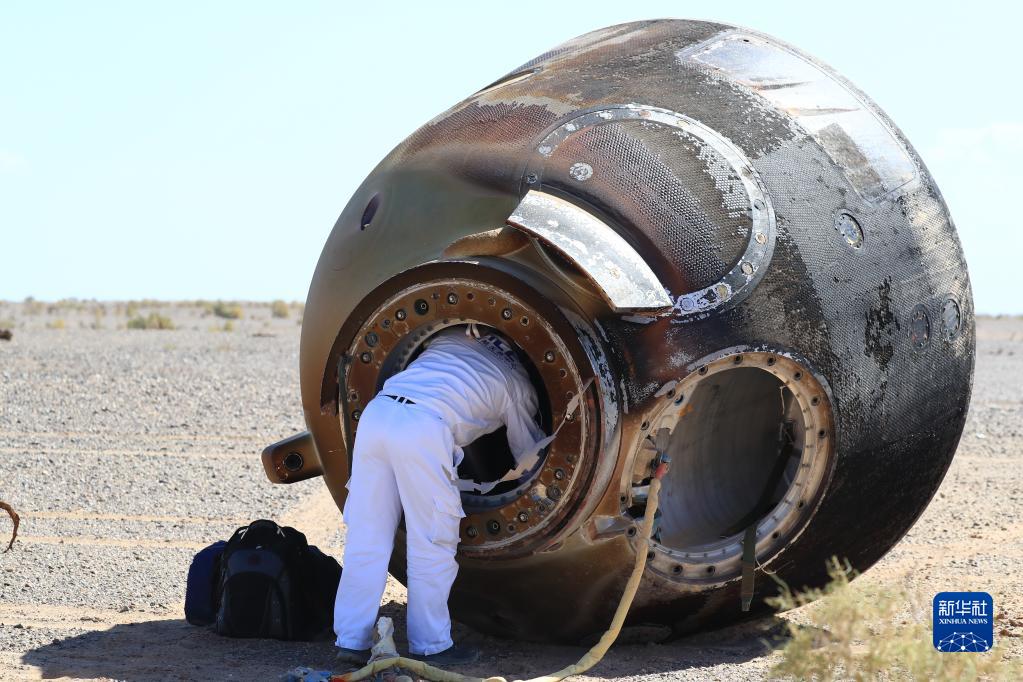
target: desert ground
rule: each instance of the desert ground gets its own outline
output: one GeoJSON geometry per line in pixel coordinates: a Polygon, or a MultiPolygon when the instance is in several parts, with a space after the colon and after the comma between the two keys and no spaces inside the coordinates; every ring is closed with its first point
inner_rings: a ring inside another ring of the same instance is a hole
{"type": "MultiPolygon", "coordinates": [[[[262,447],[303,428],[298,385],[298,351],[301,305],[244,304],[239,311],[200,302],[180,303],[0,302],[0,328],[11,327],[13,339],[0,342],[0,495],[21,514],[22,525],[13,551],[0,555],[0,679],[275,679],[294,666],[332,667],[332,644],[225,639],[183,621],[185,575],[194,552],[255,518],[272,518],[305,531],[311,542],[340,558],[344,539],[341,517],[319,479],[283,487],[267,482],[258,458],[262,447]],[[127,326],[170,326],[175,329],[132,329],[127,326]]],[[[979,318],[974,400],[958,454],[935,499],[907,537],[853,585],[906,588],[928,599],[940,590],[984,590],[994,594],[997,638],[1014,659],[1023,653],[1023,318],[979,318]]],[[[739,680],[762,678],[779,658],[785,622],[808,619],[813,606],[662,644],[624,642],[588,674],[591,679],[642,680],[680,679],[739,680]]],[[[580,656],[582,648],[499,641],[457,625],[455,636],[480,644],[485,656],[467,674],[528,678],[560,668],[580,656]]],[[[402,646],[405,591],[393,581],[388,586],[383,613],[394,617],[402,646]]],[[[0,539],[9,536],[10,522],[0,514],[0,539]]]]}

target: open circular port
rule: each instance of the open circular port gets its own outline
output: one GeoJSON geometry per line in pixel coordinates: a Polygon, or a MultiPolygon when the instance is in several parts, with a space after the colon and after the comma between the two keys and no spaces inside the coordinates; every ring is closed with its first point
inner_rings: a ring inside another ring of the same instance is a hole
{"type": "Polygon", "coordinates": [[[761,351],[727,352],[695,365],[692,372],[664,393],[662,404],[644,422],[644,437],[634,471],[632,493],[627,514],[635,520],[644,516],[651,461],[660,446],[672,461],[662,484],[653,542],[654,556],[650,568],[673,580],[717,583],[733,578],[741,569],[741,557],[747,529],[754,528],[757,562],[768,561],[804,527],[818,504],[833,463],[833,421],[828,390],[812,370],[785,354],[761,351]]]}
{"type": "Polygon", "coordinates": [[[659,540],[666,547],[682,550],[715,543],[740,532],[767,513],[782,497],[791,484],[800,459],[805,430],[802,415],[792,393],[779,378],[758,368],[739,367],[723,371],[696,386],[691,397],[692,410],[686,416],[684,426],[674,431],[668,444],[673,464],[661,484],[659,540]]]}
{"type": "MultiPolygon", "coordinates": [[[[478,263],[447,262],[424,265],[390,279],[364,300],[352,326],[343,328],[335,345],[338,370],[337,388],[339,416],[347,442],[357,437],[360,415],[387,378],[411,363],[430,338],[443,330],[475,324],[482,330],[494,330],[523,354],[523,360],[539,396],[539,424],[548,433],[561,424],[557,435],[533,470],[484,492],[464,492],[460,553],[484,553],[489,557],[522,555],[566,532],[565,520],[584,501],[598,470],[601,420],[600,403],[587,389],[594,371],[592,363],[605,362],[598,348],[583,345],[580,329],[548,295],[542,295],[518,277],[478,263]],[[565,419],[572,404],[572,418],[565,419]]],[[[512,466],[504,432],[495,432],[466,446],[459,476],[468,480],[500,479],[512,466]]]]}

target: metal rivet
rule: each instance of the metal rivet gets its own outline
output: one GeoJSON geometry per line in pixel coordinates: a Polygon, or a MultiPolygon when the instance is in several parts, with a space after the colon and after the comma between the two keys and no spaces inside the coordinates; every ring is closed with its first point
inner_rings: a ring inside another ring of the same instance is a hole
{"type": "Polygon", "coordinates": [[[471,538],[474,538],[478,536],[478,531],[474,526],[470,526],[466,528],[466,535],[471,538]]]}
{"type": "Polygon", "coordinates": [[[517,516],[518,521],[522,523],[526,523],[529,517],[528,512],[524,511],[520,511],[517,516]]]}
{"type": "Polygon", "coordinates": [[[769,357],[766,362],[767,362],[767,365],[772,366],[776,363],[776,358],[772,357],[769,357]]]}
{"type": "Polygon", "coordinates": [[[588,163],[578,162],[571,165],[569,171],[569,175],[577,181],[584,182],[593,176],[593,168],[588,163]]]}
{"type": "Polygon", "coordinates": [[[767,236],[761,232],[757,232],[755,235],[755,240],[760,244],[765,244],[767,240],[767,236]]]}
{"type": "Polygon", "coordinates": [[[551,499],[556,501],[562,496],[562,492],[560,488],[556,486],[549,486],[547,492],[547,496],[551,499]]]}
{"type": "Polygon", "coordinates": [[[814,396],[811,400],[810,402],[812,406],[818,406],[820,402],[820,398],[816,396],[814,396]]]}
{"type": "Polygon", "coordinates": [[[563,368],[559,370],[559,374],[562,378],[566,377],[568,373],[566,369],[563,368]]]}
{"type": "Polygon", "coordinates": [[[740,267],[743,273],[747,275],[751,275],[754,270],[754,266],[749,262],[743,262],[740,267]]]}
{"type": "Polygon", "coordinates": [[[678,564],[676,564],[672,569],[672,573],[678,575],[682,574],[683,572],[683,566],[678,564]]]}
{"type": "Polygon", "coordinates": [[[651,550],[652,551],[648,551],[646,556],[647,562],[653,561],[655,557],[655,552],[651,550]]]}
{"type": "Polygon", "coordinates": [[[379,339],[378,335],[374,332],[369,332],[365,337],[366,342],[370,347],[374,347],[378,344],[379,339]]]}
{"type": "Polygon", "coordinates": [[[360,418],[362,413],[361,410],[354,410],[351,415],[353,421],[359,421],[360,418]]]}
{"type": "Polygon", "coordinates": [[[526,326],[529,324],[529,318],[524,316],[520,319],[520,321],[521,325],[526,326]]]}
{"type": "Polygon", "coordinates": [[[544,360],[549,363],[554,362],[556,357],[554,351],[547,351],[544,355],[544,360]]]}
{"type": "Polygon", "coordinates": [[[486,525],[488,532],[495,535],[499,533],[501,529],[500,523],[496,520],[492,520],[488,521],[486,525]]]}
{"type": "Polygon", "coordinates": [[[391,325],[391,320],[389,319],[383,319],[381,322],[381,326],[386,329],[390,327],[391,325]]]}
{"type": "Polygon", "coordinates": [[[360,360],[364,363],[370,363],[372,359],[372,357],[371,353],[367,352],[363,352],[360,356],[360,360]]]}
{"type": "Polygon", "coordinates": [[[474,293],[470,292],[466,294],[466,296],[467,300],[471,301],[474,300],[475,296],[474,293]]]}
{"type": "Polygon", "coordinates": [[[675,401],[674,400],[675,405],[679,405],[683,403],[684,401],[684,394],[679,394],[675,401]]]}
{"type": "Polygon", "coordinates": [[[501,317],[506,320],[510,320],[511,319],[513,315],[512,311],[508,308],[504,308],[501,313],[501,317]]]}
{"type": "Polygon", "coordinates": [[[453,293],[449,293],[447,297],[447,302],[452,305],[453,305],[457,304],[458,300],[457,294],[453,293]]]}
{"type": "Polygon", "coordinates": [[[563,480],[565,477],[565,473],[563,469],[557,468],[553,473],[555,480],[563,480]]]}
{"type": "Polygon", "coordinates": [[[400,321],[405,320],[407,316],[407,312],[403,309],[398,309],[395,314],[395,318],[400,321]]]}
{"type": "Polygon", "coordinates": [[[675,388],[671,388],[666,394],[668,398],[670,398],[674,397],[675,393],[675,388]]]}
{"type": "Polygon", "coordinates": [[[414,309],[417,314],[421,315],[425,315],[429,310],[429,305],[426,300],[422,299],[417,299],[414,304],[414,309]]]}
{"type": "Polygon", "coordinates": [[[635,527],[630,527],[627,531],[627,535],[630,537],[634,537],[636,535],[637,531],[635,527]]]}
{"type": "Polygon", "coordinates": [[[536,184],[538,178],[537,174],[533,173],[528,173],[525,178],[527,184],[536,184]]]}

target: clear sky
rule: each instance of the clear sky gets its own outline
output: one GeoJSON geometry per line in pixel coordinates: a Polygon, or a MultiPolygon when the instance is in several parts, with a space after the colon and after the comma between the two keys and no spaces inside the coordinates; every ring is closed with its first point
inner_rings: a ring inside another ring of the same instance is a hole
{"type": "Polygon", "coordinates": [[[6,0],[0,11],[0,299],[139,298],[303,299],[323,242],[353,190],[384,155],[414,129],[468,94],[558,43],[595,28],[631,20],[670,16],[717,20],[749,26],[789,41],[837,68],[876,100],[908,135],[938,180],[965,244],[979,313],[1023,313],[1018,283],[1023,244],[1019,210],[1009,201],[1023,189],[1023,98],[1019,85],[1021,12],[1016,3],[800,2],[407,2],[54,2],[6,0]]]}

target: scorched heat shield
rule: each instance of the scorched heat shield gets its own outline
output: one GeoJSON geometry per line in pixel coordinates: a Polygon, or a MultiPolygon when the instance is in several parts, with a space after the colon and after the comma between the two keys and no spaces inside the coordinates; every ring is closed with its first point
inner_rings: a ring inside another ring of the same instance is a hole
{"type": "MultiPolygon", "coordinates": [[[[454,617],[487,632],[531,639],[578,640],[606,627],[632,565],[653,459],[670,455],[649,563],[628,621],[679,633],[739,617],[744,539],[755,551],[757,609],[774,585],[764,570],[795,586],[820,584],[833,554],[866,570],[909,529],[938,487],[956,448],[969,404],[974,354],[973,305],[963,254],[943,199],[919,157],[892,122],[866,96],[823,64],[774,39],[745,29],[694,21],[652,21],[617,26],[587,34],[538,57],[427,123],[387,156],[358,189],[332,231],[314,274],[304,315],[301,346],[302,399],[309,431],[267,448],[263,462],[272,481],[290,482],[322,474],[339,507],[345,502],[351,443],[368,400],[440,329],[473,322],[501,333],[522,352],[541,398],[540,420],[548,431],[564,424],[536,467],[517,479],[500,481],[512,463],[501,432],[466,447],[459,575],[450,600],[454,617]]],[[[404,547],[400,531],[391,572],[404,577],[404,547]]]]}

